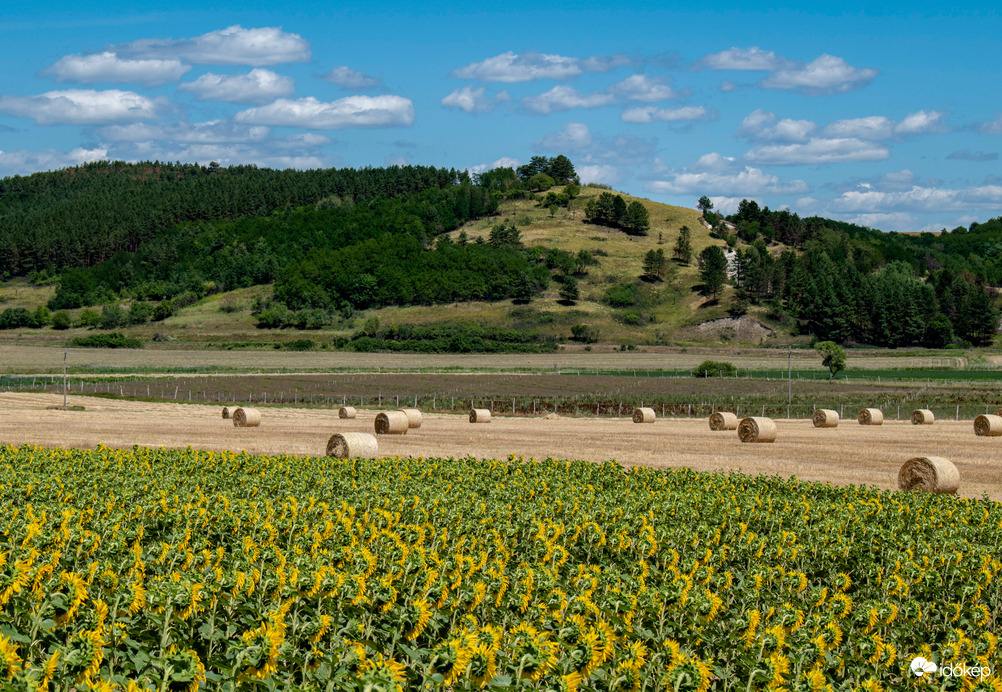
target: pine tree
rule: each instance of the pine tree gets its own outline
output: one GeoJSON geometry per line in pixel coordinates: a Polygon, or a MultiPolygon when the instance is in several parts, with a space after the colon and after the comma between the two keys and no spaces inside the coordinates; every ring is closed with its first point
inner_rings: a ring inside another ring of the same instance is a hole
{"type": "Polygon", "coordinates": [[[727,259],[723,251],[720,247],[714,245],[706,248],[699,255],[699,275],[704,287],[703,292],[710,295],[716,300],[720,291],[723,287],[726,280],[727,264],[727,259]]]}
{"type": "Polygon", "coordinates": [[[680,229],[679,234],[674,247],[673,252],[674,259],[680,263],[687,266],[691,263],[693,250],[691,243],[691,232],[688,226],[683,225],[680,229]]]}

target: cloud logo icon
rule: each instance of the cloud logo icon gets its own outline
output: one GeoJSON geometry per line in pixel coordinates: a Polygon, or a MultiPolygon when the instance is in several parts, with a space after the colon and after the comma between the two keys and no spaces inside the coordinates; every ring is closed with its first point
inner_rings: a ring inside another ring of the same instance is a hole
{"type": "Polygon", "coordinates": [[[923,657],[919,656],[912,660],[910,667],[912,674],[917,677],[922,677],[926,674],[934,674],[937,670],[937,665],[933,662],[927,660],[923,657]]]}

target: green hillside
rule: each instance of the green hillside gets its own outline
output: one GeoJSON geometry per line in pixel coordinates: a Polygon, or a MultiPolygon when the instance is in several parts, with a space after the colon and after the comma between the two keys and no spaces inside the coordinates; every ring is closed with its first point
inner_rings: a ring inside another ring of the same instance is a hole
{"type": "Polygon", "coordinates": [[[932,235],[887,234],[841,222],[760,208],[747,200],[726,219],[712,212],[709,198],[699,200],[700,211],[656,203],[595,186],[578,186],[569,159],[536,157],[518,170],[498,169],[471,177],[466,172],[421,167],[305,172],[151,164],[92,164],[74,169],[0,181],[0,337],[58,342],[114,331],[145,341],[203,342],[225,346],[273,346],[442,351],[548,351],[558,346],[720,343],[756,345],[821,340],[888,346],[988,345],[997,337],[997,286],[1002,280],[1002,219],[932,235]],[[678,246],[684,228],[689,240],[686,250],[678,246]]]}

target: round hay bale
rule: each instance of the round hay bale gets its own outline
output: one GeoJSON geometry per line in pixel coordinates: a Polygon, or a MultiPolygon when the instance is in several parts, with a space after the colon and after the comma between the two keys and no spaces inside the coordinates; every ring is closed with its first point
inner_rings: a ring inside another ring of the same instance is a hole
{"type": "Polygon", "coordinates": [[[898,473],[898,481],[899,489],[905,491],[917,490],[947,494],[954,494],[960,486],[960,473],[952,462],[942,457],[917,457],[907,460],[898,473]]]}
{"type": "Polygon", "coordinates": [[[709,426],[712,431],[725,431],[736,430],[739,422],[736,414],[729,412],[720,412],[718,411],[711,414],[709,418],[709,426]]]}
{"type": "Polygon", "coordinates": [[[995,410],[994,415],[998,416],[1002,416],[1002,408],[999,408],[995,410]]]}
{"type": "Polygon", "coordinates": [[[326,451],[327,456],[345,459],[350,458],[374,458],[378,456],[378,442],[375,436],[367,433],[354,432],[334,433],[327,442],[326,451]]]}
{"type": "Polygon", "coordinates": [[[339,408],[338,415],[339,419],[355,419],[357,415],[357,411],[354,407],[344,406],[339,408]]]}
{"type": "Polygon", "coordinates": [[[996,415],[978,415],[974,421],[974,431],[977,436],[1002,436],[1002,416],[996,415]]]}
{"type": "Polygon", "coordinates": [[[375,434],[405,434],[409,428],[409,423],[407,415],[400,411],[389,411],[385,412],[380,412],[375,419],[375,434]]]}
{"type": "Polygon", "coordinates": [[[864,408],[859,413],[857,419],[859,424],[864,425],[882,425],[884,419],[882,411],[880,409],[872,408],[864,408]]]}
{"type": "Polygon", "coordinates": [[[260,425],[261,419],[261,414],[258,409],[245,407],[239,407],[232,412],[231,416],[235,427],[256,427],[260,425]]]}
{"type": "Polygon", "coordinates": [[[222,408],[222,419],[231,419],[233,411],[235,410],[235,407],[226,406],[222,408]]]}
{"type": "Polygon", "coordinates": [[[812,419],[814,427],[819,428],[832,428],[837,427],[839,420],[839,415],[837,411],[826,409],[819,409],[814,412],[812,419]]]}
{"type": "Polygon", "coordinates": [[[491,413],[489,409],[473,408],[469,414],[469,419],[470,423],[491,423],[491,413]]]}
{"type": "Polygon", "coordinates": [[[911,417],[911,423],[914,425],[930,425],[934,423],[934,416],[931,410],[925,409],[917,409],[912,412],[911,417]]]}
{"type": "Polygon", "coordinates": [[[409,428],[416,429],[421,427],[422,417],[420,410],[413,408],[402,408],[398,410],[407,416],[409,428]]]}
{"type": "Polygon", "coordinates": [[[741,420],[737,428],[739,438],[743,443],[747,442],[770,443],[775,441],[777,434],[777,428],[775,423],[771,418],[763,417],[749,417],[741,420]]]}
{"type": "Polygon", "coordinates": [[[632,418],[634,423],[654,423],[656,416],[655,411],[649,407],[639,407],[634,410],[632,418]]]}

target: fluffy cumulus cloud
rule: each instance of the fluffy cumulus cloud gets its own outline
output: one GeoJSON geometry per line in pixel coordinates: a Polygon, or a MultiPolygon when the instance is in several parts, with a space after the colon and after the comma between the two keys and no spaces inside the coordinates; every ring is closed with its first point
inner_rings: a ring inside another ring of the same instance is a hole
{"type": "Polygon", "coordinates": [[[108,159],[108,150],[103,148],[76,148],[67,152],[50,149],[33,151],[25,150],[0,151],[0,175],[6,176],[46,170],[53,170],[95,161],[108,159]]]}
{"type": "Polygon", "coordinates": [[[817,125],[811,121],[804,120],[780,119],[773,113],[757,109],[744,118],[736,134],[740,137],[746,137],[760,141],[771,142],[805,142],[818,130],[817,125]]]}
{"type": "Polygon", "coordinates": [[[604,92],[582,94],[572,87],[561,85],[541,94],[525,97],[521,103],[527,109],[537,113],[544,114],[576,108],[593,108],[609,105],[615,101],[615,97],[611,94],[604,92]]]}
{"type": "Polygon", "coordinates": [[[692,168],[669,172],[665,179],[653,181],[647,184],[646,189],[650,192],[662,194],[703,194],[720,197],[751,197],[762,195],[802,194],[808,190],[808,185],[802,180],[783,181],[776,175],[751,166],[744,165],[732,158],[713,153],[701,157],[692,168]]]}
{"type": "Polygon", "coordinates": [[[597,56],[581,59],[532,51],[520,54],[510,51],[499,55],[477,62],[471,63],[452,72],[452,76],[491,82],[517,83],[541,79],[566,79],[575,77],[586,72],[607,72],[633,63],[625,55],[597,56]]]}
{"type": "Polygon", "coordinates": [[[658,78],[652,78],[645,74],[635,74],[610,87],[607,92],[626,100],[653,103],[659,102],[675,98],[678,94],[658,78]]]}
{"type": "Polygon", "coordinates": [[[844,192],[831,203],[830,207],[833,211],[841,213],[865,213],[918,212],[969,211],[973,209],[994,210],[1002,203],[1002,185],[993,184],[963,188],[936,187],[916,184],[905,190],[884,190],[875,185],[864,184],[855,189],[844,192]]]}
{"type": "Polygon", "coordinates": [[[279,27],[244,28],[239,25],[234,25],[227,28],[207,33],[191,39],[143,39],[114,47],[115,53],[128,57],[164,59],[175,58],[198,64],[260,66],[309,61],[311,56],[311,45],[298,34],[285,32],[279,27]]]}
{"type": "Polygon", "coordinates": [[[758,71],[772,71],[781,69],[789,65],[789,61],[771,51],[766,51],[757,47],[745,48],[733,47],[723,51],[705,56],[697,62],[697,67],[718,70],[758,71]]]}
{"type": "Polygon", "coordinates": [[[615,185],[622,179],[622,175],[619,169],[615,166],[603,164],[587,164],[576,167],[576,172],[583,183],[598,183],[610,185],[615,185]]]}
{"type": "Polygon", "coordinates": [[[193,82],[182,84],[178,89],[194,93],[199,100],[211,100],[245,104],[261,104],[270,102],[276,99],[292,95],[294,91],[294,79],[263,68],[256,68],[244,75],[222,75],[211,73],[204,74],[193,82]]]}
{"type": "Polygon", "coordinates": [[[414,120],[414,106],[409,99],[393,95],[373,96],[351,96],[331,102],[326,102],[310,97],[293,100],[281,99],[269,105],[245,110],[236,114],[235,120],[241,123],[314,129],[331,129],[406,126],[412,125],[414,120]]]}
{"type": "Polygon", "coordinates": [[[97,132],[104,141],[113,143],[132,142],[171,142],[189,144],[255,143],[267,141],[271,130],[264,126],[253,126],[235,123],[230,120],[214,120],[200,123],[176,122],[167,124],[139,123],[101,127],[97,132]]]}
{"type": "Polygon", "coordinates": [[[804,64],[798,63],[777,70],[763,80],[760,85],[768,89],[795,90],[811,93],[844,93],[869,84],[879,74],[876,70],[869,68],[857,68],[850,65],[843,59],[825,53],[809,63],[804,64]]]}
{"type": "Polygon", "coordinates": [[[621,119],[626,122],[646,124],[646,123],[699,121],[711,119],[712,115],[704,106],[692,106],[664,109],[652,106],[629,109],[623,112],[621,119]]]}
{"type": "Polygon", "coordinates": [[[562,130],[556,133],[552,133],[538,140],[534,144],[535,148],[550,151],[563,151],[576,152],[583,151],[591,147],[595,141],[588,126],[584,123],[578,122],[568,122],[562,130]]]}
{"type": "Polygon", "coordinates": [[[822,127],[808,120],[780,119],[773,113],[757,109],[744,118],[735,135],[760,143],[744,155],[745,160],[753,164],[794,165],[886,160],[891,154],[881,141],[946,131],[942,113],[922,110],[908,115],[898,122],[884,116],[875,116],[835,121],[822,127]]]}
{"type": "Polygon", "coordinates": [[[502,157],[489,164],[479,164],[466,169],[472,173],[480,173],[497,168],[507,168],[516,169],[521,163],[519,160],[511,157],[502,157]]]}
{"type": "Polygon", "coordinates": [[[323,75],[323,79],[335,84],[344,89],[359,90],[375,89],[382,85],[382,81],[380,78],[368,75],[345,66],[337,66],[323,75]]]}
{"type": "Polygon", "coordinates": [[[120,122],[130,122],[153,118],[157,115],[158,103],[151,99],[131,91],[111,90],[100,91],[92,90],[65,90],[24,97],[10,96],[0,96],[0,112],[19,117],[30,118],[40,125],[93,125],[120,122]]]}
{"type": "Polygon", "coordinates": [[[100,53],[85,55],[69,55],[62,58],[43,72],[44,75],[52,77],[55,81],[64,82],[70,81],[88,84],[99,82],[132,82],[153,86],[177,81],[192,68],[176,59],[122,59],[115,52],[106,51],[100,53]]]}
{"type": "Polygon", "coordinates": [[[488,112],[494,109],[495,101],[486,94],[486,86],[475,89],[469,86],[465,86],[454,91],[442,99],[441,104],[445,108],[462,110],[470,114],[488,112]]]}
{"type": "Polygon", "coordinates": [[[881,144],[857,139],[823,139],[819,138],[800,143],[762,145],[752,149],[743,156],[745,160],[753,164],[792,165],[819,164],[886,160],[890,155],[889,150],[881,144]]]}

